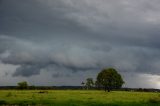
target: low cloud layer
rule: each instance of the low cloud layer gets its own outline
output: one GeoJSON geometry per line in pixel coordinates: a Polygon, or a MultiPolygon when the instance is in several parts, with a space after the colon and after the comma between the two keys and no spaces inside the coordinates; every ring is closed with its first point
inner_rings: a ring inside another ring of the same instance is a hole
{"type": "MultiPolygon", "coordinates": [[[[8,0],[0,0],[0,7],[0,62],[4,65],[12,65],[16,67],[14,72],[10,73],[12,79],[21,77],[31,79],[35,76],[47,77],[47,75],[41,73],[50,73],[52,78],[62,78],[59,84],[72,84],[71,80],[75,75],[77,78],[77,83],[82,81],[80,73],[88,74],[88,76],[95,78],[96,74],[103,68],[108,67],[114,67],[125,77],[127,85],[128,84],[133,81],[135,88],[139,85],[134,77],[130,81],[130,73],[137,75],[159,75],[160,63],[160,49],[159,51],[160,44],[159,40],[160,18],[159,14],[160,10],[159,5],[160,1],[156,0],[133,0],[122,0],[118,1],[114,0],[83,0],[79,1],[71,0],[26,0],[16,0],[12,1],[8,0]]],[[[138,77],[144,82],[144,78],[138,77]]],[[[152,85],[148,85],[148,87],[155,87],[152,85]]],[[[6,73],[3,69],[1,73],[6,73]]],[[[86,74],[83,78],[87,78],[86,74]]],[[[44,84],[42,80],[40,83],[44,84]]]]}

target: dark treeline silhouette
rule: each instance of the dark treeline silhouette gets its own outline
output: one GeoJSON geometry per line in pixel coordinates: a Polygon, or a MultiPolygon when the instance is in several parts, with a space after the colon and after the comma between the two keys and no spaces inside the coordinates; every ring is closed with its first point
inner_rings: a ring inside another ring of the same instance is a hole
{"type": "MultiPolygon", "coordinates": [[[[24,90],[82,90],[82,86],[33,86],[35,87],[31,86],[28,86],[28,88],[24,90]]],[[[0,90],[22,90],[20,89],[16,86],[0,86],[0,90]]],[[[94,88],[92,89],[97,89],[95,88],[94,88]]]]}
{"type": "MultiPolygon", "coordinates": [[[[24,90],[65,90],[69,89],[73,90],[76,89],[74,90],[79,90],[83,87],[81,86],[33,86],[35,87],[32,86],[28,86],[28,88],[24,90]]],[[[0,90],[22,90],[20,89],[16,86],[0,86],[0,90]]]]}
{"type": "MultiPolygon", "coordinates": [[[[84,86],[35,86],[34,88],[31,86],[27,86],[29,87],[25,90],[84,90],[83,87],[84,86]]],[[[137,92],[160,92],[160,89],[148,88],[122,88],[118,89],[113,89],[113,91],[122,91],[137,92]]],[[[18,86],[0,86],[0,90],[20,90],[16,87],[18,86]]],[[[92,90],[97,90],[100,89],[96,87],[92,87],[91,91],[92,90]]],[[[101,89],[103,90],[103,88],[100,88],[101,89]]],[[[87,90],[86,88],[85,90],[87,90]]]]}

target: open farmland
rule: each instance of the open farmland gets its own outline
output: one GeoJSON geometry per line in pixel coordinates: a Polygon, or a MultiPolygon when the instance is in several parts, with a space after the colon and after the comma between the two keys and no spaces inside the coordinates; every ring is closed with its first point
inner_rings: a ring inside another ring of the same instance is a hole
{"type": "Polygon", "coordinates": [[[143,106],[156,106],[160,105],[160,95],[159,93],[143,92],[135,92],[117,91],[107,92],[95,90],[47,90],[43,91],[39,90],[0,90],[0,104],[3,105],[24,105],[22,106],[29,105],[34,105],[53,106],[107,106],[136,106],[134,105],[143,106]]]}

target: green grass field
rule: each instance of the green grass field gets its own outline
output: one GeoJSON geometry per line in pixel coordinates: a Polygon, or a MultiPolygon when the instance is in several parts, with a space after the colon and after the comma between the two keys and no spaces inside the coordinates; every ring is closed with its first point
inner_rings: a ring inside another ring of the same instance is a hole
{"type": "Polygon", "coordinates": [[[24,106],[29,105],[48,106],[160,106],[160,95],[159,93],[141,92],[135,92],[117,91],[107,92],[95,90],[48,90],[45,92],[40,93],[40,90],[0,90],[0,105],[8,104],[11,105],[19,105],[24,106]]]}

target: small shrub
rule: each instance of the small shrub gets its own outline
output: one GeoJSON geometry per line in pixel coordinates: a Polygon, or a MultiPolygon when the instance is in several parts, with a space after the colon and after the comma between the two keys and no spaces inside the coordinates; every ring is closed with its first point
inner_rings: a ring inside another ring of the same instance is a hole
{"type": "Polygon", "coordinates": [[[40,91],[37,93],[48,93],[48,91],[40,91]]]}
{"type": "Polygon", "coordinates": [[[32,94],[32,98],[35,98],[35,96],[36,95],[32,94]]]}
{"type": "Polygon", "coordinates": [[[157,98],[150,98],[149,101],[151,103],[160,103],[160,98],[156,97],[157,98]]]}
{"type": "Polygon", "coordinates": [[[87,98],[90,99],[94,99],[92,98],[87,98]]]}
{"type": "Polygon", "coordinates": [[[0,105],[6,105],[8,103],[4,100],[0,100],[0,105]]]}
{"type": "Polygon", "coordinates": [[[15,104],[15,105],[22,106],[31,106],[36,105],[36,102],[34,101],[27,101],[23,100],[25,101],[20,101],[16,103],[15,104]]]}
{"type": "Polygon", "coordinates": [[[8,93],[7,93],[6,97],[11,97],[12,95],[12,93],[10,92],[8,93]]]}

